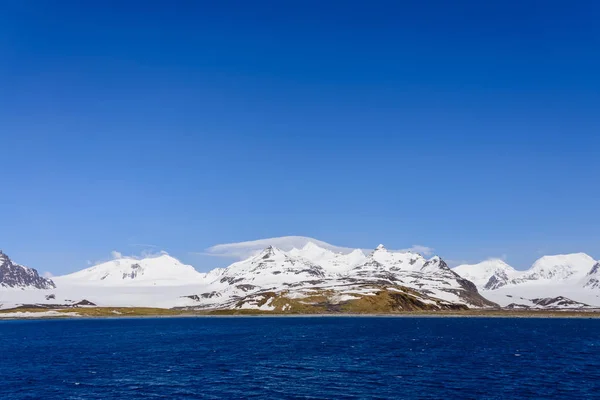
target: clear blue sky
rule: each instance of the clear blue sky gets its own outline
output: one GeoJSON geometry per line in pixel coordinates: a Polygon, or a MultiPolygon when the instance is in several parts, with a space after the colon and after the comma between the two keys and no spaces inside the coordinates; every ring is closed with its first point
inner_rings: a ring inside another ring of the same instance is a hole
{"type": "Polygon", "coordinates": [[[86,262],[108,258],[111,249],[134,255],[149,243],[203,270],[232,261],[192,254],[215,244],[287,235],[306,235],[342,246],[404,248],[416,244],[433,247],[444,259],[473,261],[502,256],[522,270],[541,254],[583,251],[600,259],[600,1],[426,1],[403,2],[241,1],[164,1],[0,1],[0,222],[0,247],[17,261],[57,275],[86,267],[86,262]]]}

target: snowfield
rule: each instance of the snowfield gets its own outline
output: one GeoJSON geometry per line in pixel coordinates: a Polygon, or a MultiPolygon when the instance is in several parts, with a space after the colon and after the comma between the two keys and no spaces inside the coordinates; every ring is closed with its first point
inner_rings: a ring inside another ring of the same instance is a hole
{"type": "Polygon", "coordinates": [[[34,318],[59,317],[77,317],[81,316],[78,313],[72,312],[45,311],[43,312],[16,312],[0,313],[0,319],[25,318],[34,318]]]}

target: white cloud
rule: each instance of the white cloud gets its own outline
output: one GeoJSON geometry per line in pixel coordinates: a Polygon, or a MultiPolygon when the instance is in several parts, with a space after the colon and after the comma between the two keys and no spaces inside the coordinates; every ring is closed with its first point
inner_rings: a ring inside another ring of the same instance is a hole
{"type": "Polygon", "coordinates": [[[139,256],[131,256],[131,258],[139,258],[137,259],[144,258],[148,258],[157,257],[163,255],[168,255],[168,254],[165,250],[158,251],[150,249],[145,249],[140,252],[139,256]]]}
{"type": "Polygon", "coordinates": [[[112,259],[118,259],[123,258],[123,257],[122,253],[115,250],[114,250],[110,252],[112,259]]]}
{"type": "Polygon", "coordinates": [[[399,250],[396,251],[405,252],[411,252],[420,253],[424,255],[425,256],[429,256],[433,254],[434,250],[435,249],[427,246],[419,245],[413,245],[413,246],[407,249],[399,250]]]}
{"type": "Polygon", "coordinates": [[[43,277],[47,278],[51,278],[55,276],[50,272],[46,271],[48,272],[44,272],[43,275],[43,277]]]}
{"type": "MultiPolygon", "coordinates": [[[[312,242],[320,247],[328,249],[335,252],[348,253],[354,250],[354,248],[333,245],[313,238],[300,236],[287,236],[281,237],[262,239],[250,241],[232,243],[220,244],[210,247],[203,252],[193,254],[244,259],[249,257],[259,252],[269,246],[273,246],[285,251],[289,251],[295,248],[301,248],[308,243],[312,242]]],[[[390,251],[404,252],[408,251],[417,252],[429,257],[433,252],[433,248],[420,245],[413,245],[411,248],[390,251]]],[[[372,249],[361,249],[367,253],[372,251],[372,249]]]]}
{"type": "Polygon", "coordinates": [[[466,265],[473,265],[478,264],[485,261],[494,261],[498,260],[503,262],[507,262],[508,258],[507,254],[502,254],[500,257],[496,256],[492,256],[482,259],[475,260],[473,259],[468,260],[466,259],[457,260],[453,259],[445,259],[446,263],[452,268],[459,266],[466,265]]]}

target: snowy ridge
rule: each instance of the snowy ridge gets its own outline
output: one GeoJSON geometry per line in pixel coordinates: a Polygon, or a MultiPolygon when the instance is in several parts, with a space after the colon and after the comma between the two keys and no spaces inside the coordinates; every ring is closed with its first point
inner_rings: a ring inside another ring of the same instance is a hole
{"type": "Polygon", "coordinates": [[[559,308],[564,309],[600,307],[600,272],[600,264],[587,254],[581,253],[545,256],[537,260],[528,270],[518,271],[500,260],[489,260],[478,264],[457,266],[453,270],[458,274],[474,282],[485,297],[503,306],[509,306],[513,308],[559,308]]]}
{"type": "Polygon", "coordinates": [[[363,261],[366,257],[362,250],[356,249],[348,253],[336,252],[319,246],[312,242],[309,242],[300,249],[294,248],[287,253],[293,257],[300,257],[319,265],[327,272],[341,274],[348,272],[349,269],[363,261]]]}
{"type": "Polygon", "coordinates": [[[530,280],[551,280],[558,281],[582,279],[591,269],[597,263],[594,259],[588,255],[583,253],[574,253],[576,254],[545,256],[535,262],[532,267],[523,274],[517,277],[513,280],[515,284],[530,280]]]}

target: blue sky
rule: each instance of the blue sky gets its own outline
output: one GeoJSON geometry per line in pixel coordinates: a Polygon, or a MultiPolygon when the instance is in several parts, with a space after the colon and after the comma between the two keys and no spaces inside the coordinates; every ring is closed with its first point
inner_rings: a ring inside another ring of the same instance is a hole
{"type": "Polygon", "coordinates": [[[113,249],[125,254],[164,250],[203,271],[232,261],[199,254],[212,245],[288,235],[310,236],[340,246],[406,248],[416,244],[431,247],[444,258],[455,261],[475,261],[500,256],[521,270],[542,254],[584,251],[600,259],[600,156],[600,3],[592,1],[564,2],[547,1],[281,2],[160,2],[9,1],[0,3],[0,142],[2,170],[0,247],[16,261],[59,275],[109,257],[113,249]]]}

